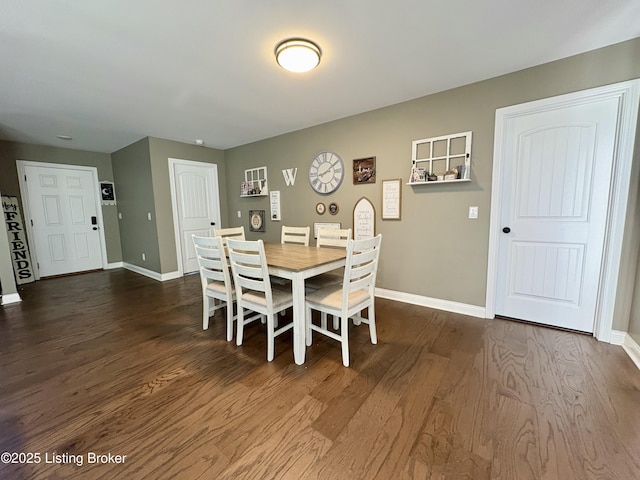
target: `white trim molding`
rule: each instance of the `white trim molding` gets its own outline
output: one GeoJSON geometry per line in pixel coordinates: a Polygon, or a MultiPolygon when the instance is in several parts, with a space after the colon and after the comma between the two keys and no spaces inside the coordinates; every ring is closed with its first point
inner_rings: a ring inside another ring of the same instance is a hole
{"type": "Polygon", "coordinates": [[[485,308],[481,306],[472,305],[413,294],[395,291],[386,289],[376,288],[375,293],[376,297],[388,299],[421,306],[472,316],[480,318],[485,318],[485,308]]]}
{"type": "Polygon", "coordinates": [[[640,369],[640,346],[628,333],[615,330],[611,332],[611,344],[620,345],[625,351],[627,353],[638,369],[640,369]]]}
{"type": "Polygon", "coordinates": [[[161,282],[178,278],[182,276],[180,272],[176,271],[164,274],[149,270],[142,267],[124,262],[122,266],[126,269],[134,272],[148,277],[161,282]]]}
{"type": "Polygon", "coordinates": [[[0,295],[1,301],[1,305],[6,305],[14,303],[17,303],[22,301],[20,295],[17,293],[12,293],[10,294],[0,295]]]}
{"type": "Polygon", "coordinates": [[[115,262],[113,263],[108,263],[105,268],[106,269],[113,269],[122,268],[124,267],[124,263],[122,262],[115,262]]]}

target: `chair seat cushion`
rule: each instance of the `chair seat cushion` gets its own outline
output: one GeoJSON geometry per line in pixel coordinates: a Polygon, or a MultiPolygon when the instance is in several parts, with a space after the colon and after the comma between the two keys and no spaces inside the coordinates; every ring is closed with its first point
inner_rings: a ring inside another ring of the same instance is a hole
{"type": "Polygon", "coordinates": [[[330,273],[325,273],[310,278],[305,281],[305,287],[316,290],[329,286],[334,285],[341,284],[343,280],[343,275],[336,274],[330,273]]]}
{"type": "MultiPolygon", "coordinates": [[[[332,285],[312,292],[306,295],[306,301],[312,308],[315,306],[320,306],[338,310],[342,309],[342,300],[343,292],[342,285],[332,285]]],[[[369,300],[369,296],[367,290],[359,290],[350,293],[348,299],[348,309],[352,309],[369,300]]]]}
{"type": "MultiPolygon", "coordinates": [[[[288,305],[292,304],[292,294],[290,289],[283,288],[278,285],[272,285],[272,292],[273,306],[275,311],[281,309],[283,305],[288,305]]],[[[243,303],[253,304],[257,306],[266,307],[266,301],[264,292],[250,290],[243,293],[242,298],[243,303]]]]}
{"type": "MultiPolygon", "coordinates": [[[[206,290],[214,293],[226,295],[226,290],[224,282],[216,281],[211,281],[211,282],[207,284],[206,290]]],[[[231,290],[232,294],[234,293],[234,289],[232,285],[231,290]]]]}

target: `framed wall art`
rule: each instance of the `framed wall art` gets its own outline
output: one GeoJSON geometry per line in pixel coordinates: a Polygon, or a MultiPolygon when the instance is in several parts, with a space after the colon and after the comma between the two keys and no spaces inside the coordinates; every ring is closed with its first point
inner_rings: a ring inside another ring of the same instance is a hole
{"type": "Polygon", "coordinates": [[[382,180],[382,207],[381,216],[383,220],[401,220],[402,180],[400,179],[388,179],[386,180],[382,180]]]}
{"type": "Polygon", "coordinates": [[[314,222],[313,229],[314,239],[317,239],[318,231],[320,228],[325,229],[333,229],[337,230],[341,229],[341,223],[335,222],[314,222]]]}
{"type": "Polygon", "coordinates": [[[376,157],[370,157],[366,158],[358,159],[353,160],[353,184],[367,184],[376,182],[376,172],[375,167],[376,157]]]}
{"type": "Polygon", "coordinates": [[[353,236],[354,240],[358,240],[372,238],[375,236],[375,209],[370,200],[365,197],[361,197],[355,205],[353,211],[353,236]]]}

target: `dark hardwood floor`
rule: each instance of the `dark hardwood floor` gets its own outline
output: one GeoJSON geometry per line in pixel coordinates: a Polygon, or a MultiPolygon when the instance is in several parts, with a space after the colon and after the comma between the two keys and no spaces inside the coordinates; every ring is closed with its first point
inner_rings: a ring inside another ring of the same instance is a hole
{"type": "Polygon", "coordinates": [[[276,339],[276,360],[266,363],[266,337],[262,325],[248,326],[243,347],[225,341],[223,312],[217,312],[208,331],[201,330],[201,300],[198,276],[159,283],[123,269],[40,281],[21,288],[22,303],[0,308],[0,452],[40,453],[40,463],[0,465],[0,479],[518,479],[640,479],[640,373],[620,347],[601,343],[588,336],[502,320],[485,320],[384,300],[376,300],[379,344],[371,346],[366,326],[351,327],[351,368],[342,367],[339,344],[316,334],[303,367],[293,363],[290,332],[276,339]],[[111,463],[89,463],[92,453],[112,456],[111,463]],[[123,463],[115,463],[118,455],[126,455],[123,463]]]}

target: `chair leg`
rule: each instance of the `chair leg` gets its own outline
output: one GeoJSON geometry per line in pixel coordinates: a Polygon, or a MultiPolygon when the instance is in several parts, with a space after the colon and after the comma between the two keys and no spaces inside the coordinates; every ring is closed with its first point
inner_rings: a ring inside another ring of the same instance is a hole
{"type": "Polygon", "coordinates": [[[339,326],[339,320],[340,320],[337,316],[333,316],[333,328],[334,330],[338,330],[339,326]]]}
{"type": "Polygon", "coordinates": [[[348,328],[349,320],[348,316],[341,317],[341,333],[342,355],[343,365],[347,368],[349,365],[349,358],[348,335],[348,328]]]}
{"type": "Polygon", "coordinates": [[[211,298],[205,295],[203,297],[203,330],[207,330],[209,327],[210,303],[209,305],[210,299],[211,298]]]}
{"type": "Polygon", "coordinates": [[[275,329],[274,322],[275,324],[274,317],[278,315],[270,314],[267,317],[267,359],[270,363],[274,358],[274,331],[275,329]]]}
{"type": "Polygon", "coordinates": [[[321,328],[325,330],[327,329],[327,313],[323,311],[321,313],[321,328]]]}
{"type": "Polygon", "coordinates": [[[371,341],[372,344],[377,344],[377,336],[375,320],[375,310],[373,305],[368,308],[368,314],[369,326],[371,341]]]}
{"type": "Polygon", "coordinates": [[[238,304],[237,309],[237,335],[236,342],[237,346],[241,346],[243,339],[244,317],[243,307],[238,304]]]}
{"type": "Polygon", "coordinates": [[[311,347],[312,343],[312,332],[313,332],[310,326],[312,321],[312,309],[309,307],[306,308],[305,317],[305,321],[306,335],[305,333],[306,341],[306,345],[311,347]]]}
{"type": "Polygon", "coordinates": [[[227,341],[231,341],[233,337],[233,301],[227,300],[226,304],[227,318],[227,341]]]}

